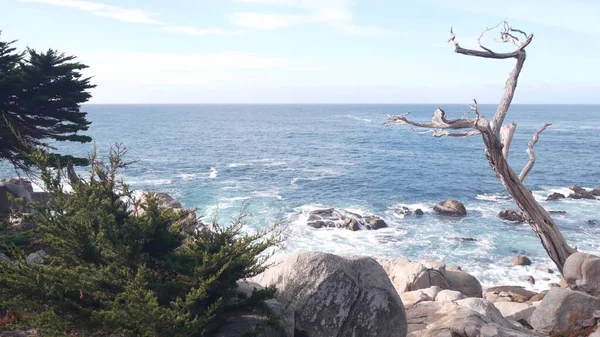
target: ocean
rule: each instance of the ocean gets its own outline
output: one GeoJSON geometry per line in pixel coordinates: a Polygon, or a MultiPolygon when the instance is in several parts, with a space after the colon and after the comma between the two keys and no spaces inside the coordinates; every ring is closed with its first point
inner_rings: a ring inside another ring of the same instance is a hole
{"type": "MultiPolygon", "coordinates": [[[[410,112],[413,119],[429,120],[437,105],[85,105],[91,125],[88,135],[92,136],[100,156],[105,156],[112,142],[121,142],[129,148],[129,160],[138,160],[122,173],[132,189],[166,191],[182,202],[185,207],[197,207],[204,218],[218,217],[223,225],[240,212],[241,205],[249,201],[250,218],[246,230],[253,231],[280,222],[285,228],[285,251],[322,251],[340,254],[358,254],[379,257],[407,257],[413,260],[428,258],[459,266],[476,276],[484,286],[503,284],[521,285],[538,290],[546,289],[549,283],[559,281],[558,276],[537,271],[538,267],[555,268],[528,224],[508,224],[496,218],[498,211],[515,206],[489,167],[485,157],[481,138],[437,138],[408,126],[384,126],[388,115],[410,112]],[[323,207],[334,207],[382,216],[390,227],[374,231],[351,231],[340,229],[315,229],[306,225],[308,211],[323,207]],[[446,199],[458,199],[465,204],[469,216],[459,219],[435,216],[433,206],[446,199]],[[509,261],[515,254],[525,254],[535,263],[528,267],[512,266],[509,261]],[[401,206],[425,210],[424,217],[402,216],[393,210],[401,206]],[[532,274],[537,282],[532,286],[523,279],[532,274]],[[463,237],[476,239],[464,242],[463,237]]],[[[535,148],[537,163],[525,182],[540,202],[549,210],[567,211],[553,217],[570,244],[585,252],[600,253],[600,201],[581,200],[543,201],[552,192],[568,193],[568,187],[575,184],[588,188],[600,187],[600,105],[513,105],[506,119],[518,123],[509,161],[518,173],[528,160],[525,149],[534,132],[545,122],[553,124],[541,136],[535,148]],[[599,220],[595,226],[585,220],[599,220]]],[[[92,150],[93,144],[62,144],[59,150],[84,156],[92,150]]],[[[440,105],[451,118],[462,117],[469,110],[467,105],[440,105]]],[[[480,105],[481,114],[491,117],[496,109],[494,105],[480,105]]],[[[13,171],[5,165],[0,167],[0,177],[15,176],[13,171]]]]}

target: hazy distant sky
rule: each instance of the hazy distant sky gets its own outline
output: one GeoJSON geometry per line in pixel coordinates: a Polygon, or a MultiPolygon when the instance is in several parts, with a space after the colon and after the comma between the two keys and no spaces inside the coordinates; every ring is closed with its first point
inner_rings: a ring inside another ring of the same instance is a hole
{"type": "MultiPolygon", "coordinates": [[[[377,0],[103,0],[96,1],[61,0],[0,0],[0,28],[2,41],[18,39],[20,48],[27,46],[37,49],[53,48],[74,55],[90,66],[88,72],[98,86],[93,92],[93,103],[466,103],[475,98],[484,103],[494,103],[499,99],[507,75],[513,67],[514,60],[485,60],[455,54],[446,42],[452,25],[462,46],[474,48],[479,31],[506,18],[516,27],[535,33],[514,102],[521,103],[600,103],[600,0],[516,0],[491,1],[475,0],[425,0],[421,1],[377,0]]],[[[485,40],[489,46],[496,46],[491,36],[485,40]]],[[[497,45],[502,51],[510,46],[497,45]]]]}

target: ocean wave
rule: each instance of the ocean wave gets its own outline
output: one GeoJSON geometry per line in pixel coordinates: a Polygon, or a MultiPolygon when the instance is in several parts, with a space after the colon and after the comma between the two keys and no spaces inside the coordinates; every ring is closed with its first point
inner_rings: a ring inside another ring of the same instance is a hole
{"type": "Polygon", "coordinates": [[[132,180],[126,181],[127,184],[132,185],[167,185],[172,183],[172,179],[151,179],[147,180],[132,180]]]}
{"type": "Polygon", "coordinates": [[[490,201],[510,201],[511,197],[505,194],[501,193],[484,193],[482,194],[477,194],[475,198],[479,200],[490,201]]]}
{"type": "Polygon", "coordinates": [[[253,196],[259,198],[274,198],[280,200],[284,200],[284,198],[276,191],[257,191],[252,193],[253,196]]]}
{"type": "Polygon", "coordinates": [[[209,174],[209,178],[213,179],[217,177],[218,171],[215,167],[211,167],[210,170],[209,174]]]}
{"type": "Polygon", "coordinates": [[[234,168],[241,167],[250,166],[253,164],[247,163],[232,163],[227,165],[228,168],[234,168]]]}

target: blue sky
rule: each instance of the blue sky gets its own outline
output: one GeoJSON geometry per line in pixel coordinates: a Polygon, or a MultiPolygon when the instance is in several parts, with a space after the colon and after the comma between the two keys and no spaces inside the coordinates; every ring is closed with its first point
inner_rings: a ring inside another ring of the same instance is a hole
{"type": "MultiPolygon", "coordinates": [[[[39,49],[51,48],[74,55],[90,66],[87,72],[98,86],[93,92],[92,103],[468,103],[474,98],[483,103],[496,103],[500,97],[505,80],[513,66],[514,60],[489,60],[457,55],[446,42],[452,25],[462,47],[475,47],[480,31],[506,18],[516,27],[535,34],[515,99],[516,103],[600,103],[600,19],[600,1],[516,0],[491,1],[469,0],[431,0],[413,1],[389,0],[113,0],[84,1],[73,0],[1,0],[0,27],[3,40],[19,39],[18,46],[39,49]]],[[[483,38],[487,45],[503,51],[511,46],[497,44],[491,36],[483,38]]]]}

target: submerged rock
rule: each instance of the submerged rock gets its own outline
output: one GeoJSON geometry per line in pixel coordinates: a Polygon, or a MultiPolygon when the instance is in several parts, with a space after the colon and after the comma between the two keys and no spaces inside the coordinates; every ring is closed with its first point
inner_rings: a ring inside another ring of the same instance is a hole
{"type": "Polygon", "coordinates": [[[388,227],[386,222],[382,218],[374,216],[364,216],[343,210],[332,208],[328,208],[324,209],[319,209],[311,211],[306,224],[315,228],[345,228],[354,231],[362,229],[378,229],[388,227]]]}
{"type": "Polygon", "coordinates": [[[446,216],[463,217],[467,215],[467,212],[465,207],[460,201],[456,200],[445,200],[434,207],[434,210],[437,214],[446,216]]]}
{"type": "Polygon", "coordinates": [[[424,212],[419,208],[418,207],[415,211],[415,215],[420,216],[424,215],[424,212]]]}

